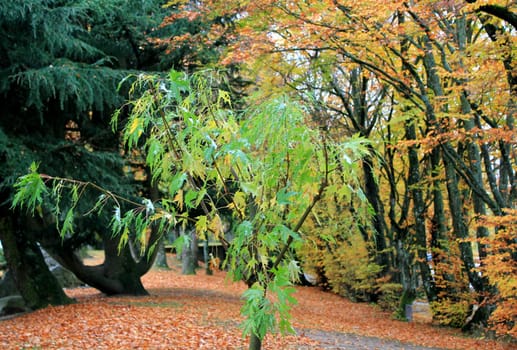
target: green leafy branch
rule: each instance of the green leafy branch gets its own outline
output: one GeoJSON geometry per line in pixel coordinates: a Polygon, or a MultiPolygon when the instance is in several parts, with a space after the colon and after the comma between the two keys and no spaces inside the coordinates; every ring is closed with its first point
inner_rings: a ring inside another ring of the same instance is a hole
{"type": "Polygon", "coordinates": [[[119,251],[129,241],[131,232],[135,233],[135,239],[141,247],[141,254],[147,247],[147,231],[152,225],[156,225],[159,232],[163,232],[168,228],[176,223],[178,217],[174,211],[166,210],[160,207],[156,207],[149,199],[143,199],[140,203],[103,188],[95,183],[47,175],[38,173],[38,164],[32,163],[28,174],[19,177],[14,185],[15,193],[12,204],[12,208],[25,208],[30,214],[38,213],[41,218],[43,214],[43,205],[49,206],[56,221],[56,227],[61,236],[74,233],[74,220],[78,214],[76,210],[79,202],[87,190],[95,191],[100,194],[92,207],[80,215],[86,216],[94,213],[99,214],[103,211],[108,203],[113,203],[113,212],[110,224],[113,234],[120,236],[119,251]],[[123,206],[132,207],[122,215],[121,212],[123,206]],[[68,201],[63,205],[63,197],[68,201]],[[66,213],[61,213],[64,206],[66,213]]]}

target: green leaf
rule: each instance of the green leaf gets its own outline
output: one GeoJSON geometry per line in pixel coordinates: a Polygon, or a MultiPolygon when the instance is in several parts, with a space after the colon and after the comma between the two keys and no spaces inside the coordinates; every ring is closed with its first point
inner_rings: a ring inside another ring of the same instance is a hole
{"type": "Polygon", "coordinates": [[[61,237],[63,237],[67,234],[73,234],[74,232],[73,224],[74,218],[74,212],[73,208],[70,208],[67,212],[64,219],[63,224],[60,230],[59,230],[61,237]]]}
{"type": "Polygon", "coordinates": [[[188,247],[190,244],[191,240],[190,236],[184,234],[180,234],[172,243],[172,247],[173,246],[177,254],[177,255],[181,256],[182,253],[184,248],[188,247]]]}
{"type": "Polygon", "coordinates": [[[292,204],[292,200],[290,199],[297,195],[298,195],[298,193],[293,191],[287,191],[286,188],[282,188],[277,192],[276,197],[277,203],[280,205],[287,205],[292,204]]]}
{"type": "Polygon", "coordinates": [[[249,221],[245,220],[238,225],[236,230],[236,234],[242,237],[248,237],[252,235],[253,231],[253,224],[249,221]]]}
{"type": "Polygon", "coordinates": [[[187,178],[187,174],[182,172],[183,173],[177,173],[172,179],[169,186],[169,193],[171,197],[174,197],[178,190],[182,188],[184,183],[187,178]]]}
{"type": "Polygon", "coordinates": [[[191,189],[189,189],[186,193],[184,197],[184,202],[186,207],[190,209],[195,208],[196,206],[196,202],[194,201],[198,198],[199,192],[191,189]]]}
{"type": "Polygon", "coordinates": [[[22,207],[26,207],[29,212],[34,212],[36,206],[41,206],[43,195],[48,193],[46,186],[38,172],[38,165],[33,162],[30,167],[30,173],[17,179],[14,185],[15,193],[11,208],[22,207]]]}

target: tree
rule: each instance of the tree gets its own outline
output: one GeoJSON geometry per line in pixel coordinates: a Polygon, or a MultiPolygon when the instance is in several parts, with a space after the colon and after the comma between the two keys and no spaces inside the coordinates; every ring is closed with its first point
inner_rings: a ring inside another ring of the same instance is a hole
{"type": "MultiPolygon", "coordinates": [[[[376,205],[377,216],[387,212],[391,227],[386,236],[388,247],[396,248],[397,256],[391,261],[400,261],[399,271],[410,271],[413,263],[418,265],[428,299],[435,302],[436,317],[447,323],[447,316],[441,318],[444,307],[451,313],[461,309],[458,325],[467,320],[468,311],[464,305],[482,306],[485,293],[498,293],[476,271],[476,256],[480,256],[481,266],[485,260],[485,237],[499,234],[477,225],[475,236],[471,235],[472,224],[479,215],[505,216],[506,209],[515,207],[515,175],[510,164],[514,163],[510,138],[514,130],[515,98],[514,60],[510,48],[515,45],[515,3],[460,1],[446,4],[436,1],[414,4],[401,1],[353,3],[346,1],[300,3],[255,2],[239,7],[238,36],[224,61],[248,62],[254,67],[267,65],[272,78],[268,79],[261,75],[263,85],[278,80],[307,95],[316,90],[323,98],[323,106],[316,104],[320,110],[345,111],[352,106],[353,94],[347,92],[347,82],[335,79],[342,72],[350,72],[358,66],[368,71],[385,87],[394,108],[385,105],[376,129],[383,139],[390,142],[381,153],[390,163],[377,167],[386,172],[378,174],[381,188],[386,184],[391,195],[380,205],[376,205]],[[459,257],[464,268],[454,275],[451,268],[459,257]],[[508,78],[504,83],[496,78],[502,73],[508,78]],[[478,294],[468,292],[468,284],[472,285],[478,294]],[[432,261],[427,261],[428,253],[432,253],[432,261]],[[478,240],[473,250],[472,239],[478,240]]],[[[491,307],[479,307],[479,321],[485,324],[491,307]]],[[[366,95],[366,101],[374,101],[374,95],[366,95]]]]}
{"type": "MultiPolygon", "coordinates": [[[[146,240],[145,229],[151,226],[159,227],[161,232],[168,224],[186,226],[193,221],[197,237],[204,238],[210,233],[228,245],[228,258],[226,262],[233,279],[245,281],[249,288],[243,295],[245,302],[243,313],[247,318],[243,325],[245,334],[251,335],[250,348],[259,349],[265,334],[278,326],[283,332],[292,330],[289,324],[289,304],[293,303],[291,283],[298,278],[299,268],[293,257],[293,247],[303,241],[303,225],[316,203],[326,196],[328,191],[339,197],[350,196],[354,189],[358,160],[365,152],[362,139],[351,138],[345,142],[336,143],[326,137],[324,131],[310,124],[307,113],[283,96],[251,106],[244,115],[235,115],[230,108],[229,93],[223,90],[217,75],[204,71],[190,77],[172,70],[167,80],[151,75],[141,76],[132,87],[138,98],[130,102],[130,117],[124,130],[124,140],[130,149],[137,146],[140,138],[145,135],[146,161],[158,186],[167,190],[169,194],[156,204],[144,199],[144,204],[124,212],[119,198],[102,191],[107,199],[114,200],[117,206],[111,224],[113,232],[118,235],[122,245],[128,242],[131,232],[136,232],[136,239],[152,247],[154,243],[146,240]],[[349,186],[338,188],[332,184],[336,164],[347,169],[344,173],[349,186]],[[230,236],[225,235],[222,219],[224,210],[231,213],[234,229],[230,236]],[[198,216],[187,215],[189,211],[200,211],[198,216]]],[[[21,178],[16,186],[18,190],[14,203],[39,203],[44,200],[37,192],[47,192],[41,177],[34,168],[32,173],[21,178]]],[[[99,187],[67,180],[72,189],[72,203],[79,203],[82,186],[99,187]]],[[[57,200],[55,187],[62,180],[54,178],[54,189],[49,191],[50,199],[57,200]]],[[[107,203],[102,198],[95,207],[104,207],[107,203]]],[[[191,238],[184,235],[179,240],[189,243],[191,238]]],[[[115,127],[118,115],[114,119],[115,127]]]]}
{"type": "Polygon", "coordinates": [[[8,210],[13,193],[12,185],[17,177],[26,172],[32,161],[42,162],[41,170],[48,174],[72,176],[86,181],[96,179],[105,186],[123,193],[139,193],[138,185],[128,180],[116,135],[110,133],[108,125],[111,112],[123,102],[123,90],[118,90],[118,83],[129,73],[128,69],[142,68],[157,61],[157,51],[147,49],[143,34],[159,23],[162,10],[156,1],[72,1],[33,0],[24,2],[3,2],[0,6],[2,20],[0,46],[5,53],[0,60],[0,98],[4,107],[0,120],[0,157],[4,165],[0,171],[0,203],[4,228],[1,239],[6,247],[9,266],[17,273],[18,289],[24,292],[32,281],[40,286],[38,292],[26,298],[30,305],[41,307],[49,302],[58,303],[63,298],[53,297],[59,289],[51,278],[45,283],[36,281],[46,275],[46,268],[37,245],[44,245],[54,256],[88,283],[108,293],[144,293],[139,279],[143,271],[136,275],[129,271],[135,270],[127,256],[119,255],[109,246],[118,245],[105,230],[102,220],[76,222],[78,234],[61,238],[54,227],[66,217],[58,216],[55,222],[51,214],[42,208],[40,220],[29,220],[24,212],[8,210]],[[84,267],[74,252],[83,244],[95,244],[95,232],[103,238],[109,257],[104,265],[96,269],[84,267]],[[18,258],[33,257],[30,262],[18,258]],[[48,292],[40,287],[49,285],[48,292]],[[15,246],[6,242],[19,242],[15,246]],[[35,297],[40,292],[40,301],[35,297]]]}

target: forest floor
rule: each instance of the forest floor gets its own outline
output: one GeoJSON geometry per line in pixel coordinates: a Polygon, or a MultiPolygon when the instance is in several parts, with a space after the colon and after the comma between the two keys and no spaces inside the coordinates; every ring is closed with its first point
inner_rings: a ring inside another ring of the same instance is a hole
{"type": "MultiPolygon", "coordinates": [[[[142,297],[107,297],[92,288],[85,287],[66,290],[67,294],[76,299],[77,303],[65,306],[50,307],[9,319],[0,322],[0,349],[246,349],[248,340],[242,338],[240,309],[242,305],[241,294],[247,287],[242,283],[231,283],[224,272],[218,271],[208,277],[201,268],[196,276],[182,276],[176,260],[172,257],[170,261],[171,270],[152,270],[143,277],[143,282],[150,295],[142,297]]],[[[277,334],[267,336],[263,344],[263,349],[331,349],[426,350],[437,349],[502,350],[515,349],[512,345],[486,340],[466,337],[457,330],[433,326],[424,320],[409,323],[395,320],[387,313],[375,306],[362,303],[354,303],[315,287],[297,287],[296,298],[299,303],[292,308],[292,321],[297,333],[283,337],[277,334]]]]}

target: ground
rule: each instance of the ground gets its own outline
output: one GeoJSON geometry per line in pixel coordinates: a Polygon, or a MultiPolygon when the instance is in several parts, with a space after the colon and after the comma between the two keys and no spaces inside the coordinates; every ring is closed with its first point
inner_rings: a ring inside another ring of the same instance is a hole
{"type": "MultiPolygon", "coordinates": [[[[67,290],[67,294],[77,299],[77,303],[67,306],[51,307],[0,322],[0,349],[238,349],[245,349],[248,341],[242,338],[239,327],[242,302],[240,297],[246,286],[242,283],[231,283],[224,272],[218,271],[207,277],[201,269],[196,276],[182,276],[174,258],[170,257],[171,271],[154,270],[144,276],[143,283],[151,295],[144,297],[107,297],[92,288],[78,288],[67,290]]],[[[292,321],[297,334],[283,337],[276,335],[267,336],[263,345],[263,349],[395,349],[418,350],[443,349],[486,349],[503,350],[512,349],[511,345],[484,340],[464,337],[459,331],[436,327],[424,322],[404,322],[393,320],[389,313],[383,312],[373,305],[354,303],[335,295],[324,292],[314,287],[298,287],[296,296],[299,303],[292,308],[292,321]]]]}

